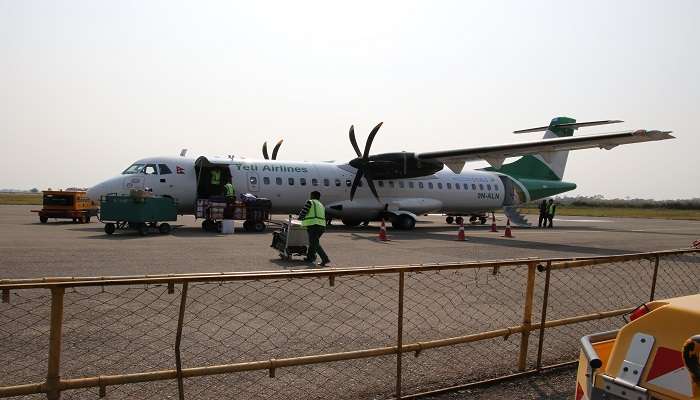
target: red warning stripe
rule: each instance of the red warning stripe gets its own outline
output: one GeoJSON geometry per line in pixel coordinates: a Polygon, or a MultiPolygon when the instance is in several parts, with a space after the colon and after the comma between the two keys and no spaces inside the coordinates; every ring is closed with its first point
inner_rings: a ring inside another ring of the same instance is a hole
{"type": "Polygon", "coordinates": [[[684,367],[682,352],[663,347],[658,347],[652,366],[645,380],[650,381],[660,376],[684,367]]]}

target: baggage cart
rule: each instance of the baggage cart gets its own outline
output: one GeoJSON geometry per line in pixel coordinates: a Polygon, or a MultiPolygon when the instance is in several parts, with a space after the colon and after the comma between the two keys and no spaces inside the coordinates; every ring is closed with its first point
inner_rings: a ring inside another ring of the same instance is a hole
{"type": "Polygon", "coordinates": [[[222,196],[212,196],[208,198],[199,198],[197,202],[195,216],[199,219],[203,219],[202,226],[202,230],[210,232],[222,232],[222,220],[229,219],[244,221],[243,226],[245,231],[250,232],[263,232],[266,228],[266,223],[270,218],[271,201],[267,199],[257,199],[253,201],[243,202],[236,202],[232,204],[227,204],[226,199],[222,196]]]}
{"type": "Polygon", "coordinates": [[[293,220],[290,214],[288,221],[284,222],[281,230],[273,232],[273,238],[271,247],[277,250],[281,259],[290,261],[294,255],[301,256],[306,256],[308,248],[308,238],[306,230],[301,225],[300,221],[293,220]]]}
{"type": "Polygon", "coordinates": [[[107,195],[100,198],[100,221],[105,223],[104,231],[109,235],[113,234],[116,230],[135,229],[140,235],[144,236],[153,231],[165,234],[171,232],[171,226],[166,221],[177,221],[177,205],[171,197],[152,197],[140,195],[125,196],[121,195],[107,195]]]}

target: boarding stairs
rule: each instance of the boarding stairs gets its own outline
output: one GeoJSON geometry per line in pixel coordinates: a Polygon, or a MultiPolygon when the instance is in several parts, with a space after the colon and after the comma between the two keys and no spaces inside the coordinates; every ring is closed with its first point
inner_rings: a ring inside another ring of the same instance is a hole
{"type": "Polygon", "coordinates": [[[519,212],[516,206],[503,206],[504,213],[510,220],[511,224],[522,227],[531,227],[531,223],[519,212]]]}

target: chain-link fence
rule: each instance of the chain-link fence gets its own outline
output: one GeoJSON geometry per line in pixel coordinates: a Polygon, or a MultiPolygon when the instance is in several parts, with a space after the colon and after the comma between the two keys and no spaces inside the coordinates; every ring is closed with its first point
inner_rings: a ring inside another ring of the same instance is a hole
{"type": "Polygon", "coordinates": [[[305,271],[38,280],[0,281],[0,397],[23,396],[27,398],[187,398],[306,398],[391,398],[493,378],[575,359],[579,339],[584,334],[618,328],[629,310],[651,299],[698,293],[700,282],[693,278],[700,268],[700,252],[692,249],[631,255],[580,259],[532,259],[474,263],[305,271]]]}

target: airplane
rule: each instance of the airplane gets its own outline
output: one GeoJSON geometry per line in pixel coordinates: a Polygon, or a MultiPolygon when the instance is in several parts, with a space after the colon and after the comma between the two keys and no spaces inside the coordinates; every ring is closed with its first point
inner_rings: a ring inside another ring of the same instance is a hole
{"type": "Polygon", "coordinates": [[[377,124],[367,138],[363,152],[358,145],[352,125],[349,132],[349,138],[357,157],[345,163],[277,160],[277,154],[281,141],[275,146],[272,159],[267,156],[266,143],[263,148],[264,159],[225,157],[187,157],[185,149],[179,157],[150,157],[135,161],[119,175],[97,184],[88,190],[88,197],[97,202],[102,195],[113,193],[127,195],[134,189],[149,189],[156,195],[173,197],[181,214],[194,214],[197,199],[221,194],[222,187],[210,184],[211,170],[218,169],[222,174],[222,184],[231,178],[238,194],[245,192],[272,200],[272,213],[297,214],[313,190],[320,191],[329,217],[339,219],[347,226],[355,226],[365,221],[389,220],[396,229],[409,230],[414,229],[418,214],[439,213],[457,217],[457,223],[463,222],[462,217],[500,209],[516,224],[528,224],[515,208],[518,204],[549,197],[575,189],[576,183],[562,181],[569,151],[590,148],[612,149],[618,145],[672,139],[671,131],[647,130],[633,130],[584,136],[573,136],[575,130],[584,127],[619,123],[624,121],[607,120],[576,123],[574,118],[556,117],[546,126],[515,131],[516,134],[545,131],[544,138],[536,141],[422,153],[400,152],[370,155],[372,143],[382,123],[377,124]],[[478,169],[465,169],[465,162],[483,160],[489,163],[489,167],[478,169]],[[506,158],[520,157],[513,162],[505,163],[506,158]]]}

